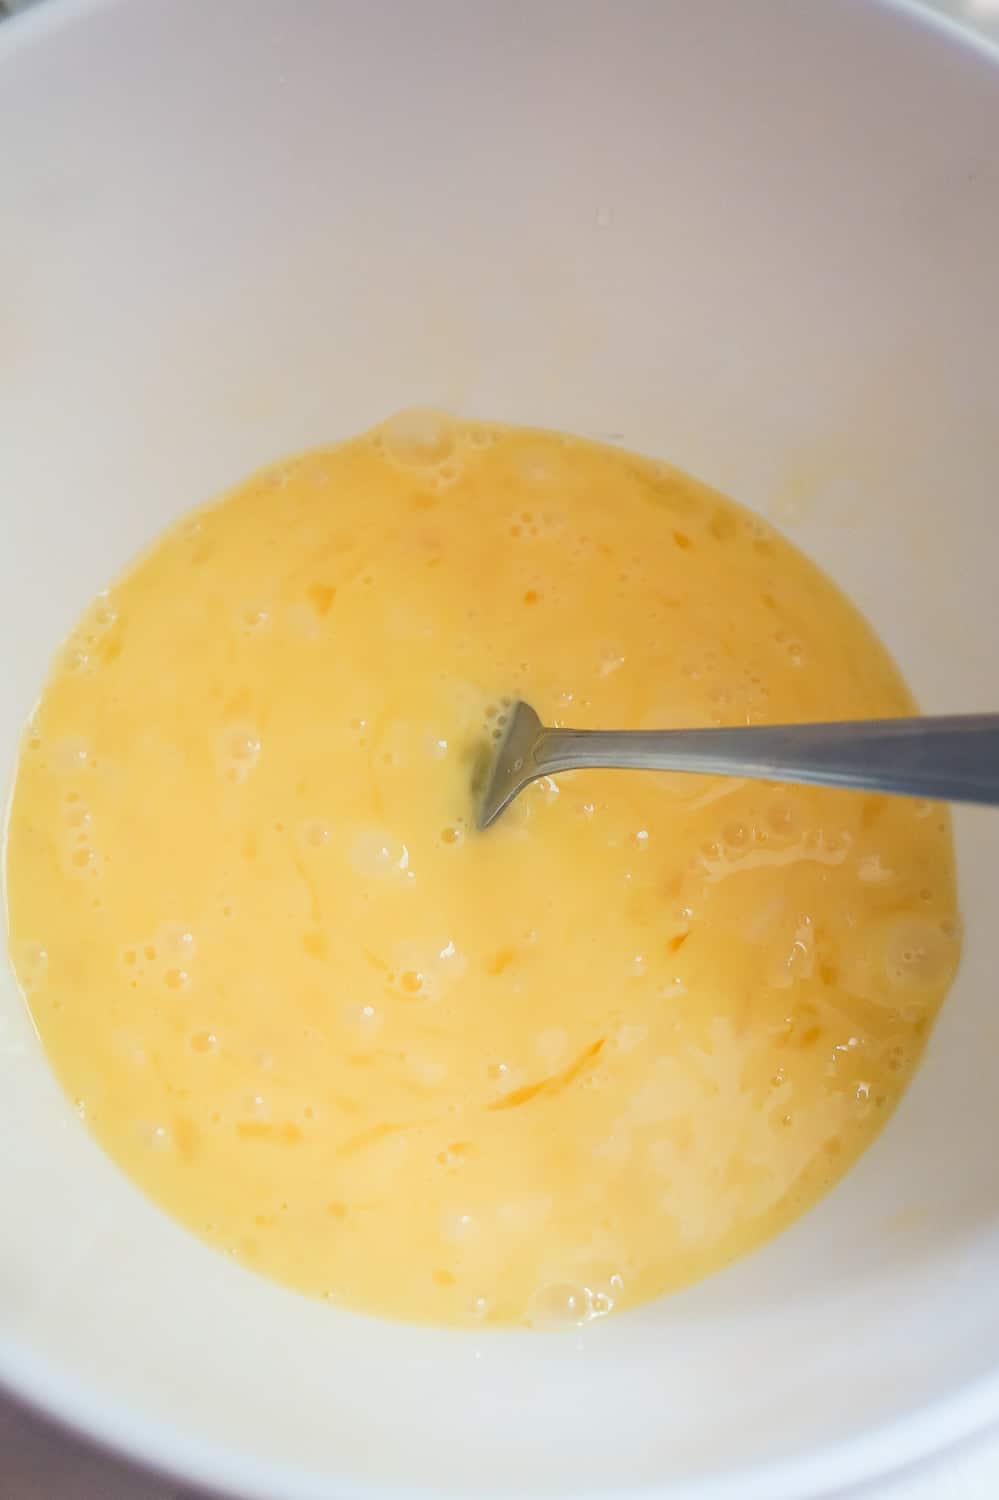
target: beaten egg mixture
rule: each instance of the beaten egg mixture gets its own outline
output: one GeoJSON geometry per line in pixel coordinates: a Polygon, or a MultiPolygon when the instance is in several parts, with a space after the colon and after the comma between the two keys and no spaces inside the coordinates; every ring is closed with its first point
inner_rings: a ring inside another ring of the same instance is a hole
{"type": "Polygon", "coordinates": [[[172,528],[88,610],[59,656],[24,739],[9,823],[8,900],[13,961],[53,1068],[103,1147],[153,1200],[207,1241],[284,1284],[373,1314],[450,1324],[582,1322],[682,1286],[755,1247],[812,1205],[872,1141],[908,1082],[959,958],[950,821],[939,805],[871,795],[659,773],[577,772],[533,785],[488,833],[476,833],[471,773],[512,699],[525,697],[548,723],[623,729],[902,715],[914,707],[901,677],[869,626],[823,574],[759,519],[672,468],[580,439],[417,414],[270,469],[172,528]]]}

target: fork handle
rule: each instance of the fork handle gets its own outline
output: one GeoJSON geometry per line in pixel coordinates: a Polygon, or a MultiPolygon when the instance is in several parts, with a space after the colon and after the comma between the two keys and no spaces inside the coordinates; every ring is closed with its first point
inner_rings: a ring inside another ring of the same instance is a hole
{"type": "Polygon", "coordinates": [[[536,743],[533,756],[537,776],[581,768],[632,768],[733,775],[776,781],[856,788],[958,802],[999,804],[999,713],[806,724],[652,731],[545,729],[536,743]]]}

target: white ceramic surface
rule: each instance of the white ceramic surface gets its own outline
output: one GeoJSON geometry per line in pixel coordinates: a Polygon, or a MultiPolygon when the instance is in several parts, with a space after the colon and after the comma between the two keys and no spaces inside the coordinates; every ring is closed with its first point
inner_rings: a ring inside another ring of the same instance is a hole
{"type": "MultiPolygon", "coordinates": [[[[900,7],[854,0],[378,0],[106,0],[34,9],[0,31],[0,638],[6,642],[0,713],[4,774],[50,653],[83,602],[168,518],[272,456],[360,429],[396,406],[418,403],[567,427],[664,455],[768,513],[825,563],[874,618],[930,710],[997,708],[996,478],[999,473],[999,153],[999,70],[993,57],[900,7]]],[[[958,818],[967,945],[964,966],[915,1086],[875,1149],[820,1207],[770,1248],[688,1293],[568,1338],[444,1333],[383,1325],[295,1298],[212,1254],[148,1205],[98,1152],[52,1080],[12,983],[0,985],[0,1381],[125,1450],[260,1500],[327,1500],[331,1494],[667,1494],[687,1500],[797,1500],[895,1469],[999,1417],[999,1121],[993,967],[999,820],[976,811],[958,818]]]]}

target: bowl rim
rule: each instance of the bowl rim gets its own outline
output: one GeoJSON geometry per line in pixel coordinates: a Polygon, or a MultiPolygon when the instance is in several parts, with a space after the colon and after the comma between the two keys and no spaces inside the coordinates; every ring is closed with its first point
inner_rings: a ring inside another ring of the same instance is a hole
{"type": "MultiPolygon", "coordinates": [[[[192,1437],[177,1428],[94,1392],[83,1380],[69,1376],[16,1340],[0,1340],[0,1393],[66,1432],[150,1473],[239,1500],[331,1500],[331,1476],[296,1465],[264,1461],[230,1445],[192,1437]]],[[[890,1423],[870,1428],[796,1457],[689,1480],[651,1482],[598,1491],[601,1500],[713,1500],[829,1500],[920,1469],[927,1462],[947,1455],[999,1425],[999,1367],[946,1396],[925,1404],[890,1423]]],[[[340,1477],[332,1481],[338,1500],[439,1500],[440,1491],[413,1482],[405,1486],[340,1477]]],[[[549,1500],[552,1492],[518,1487],[509,1500],[549,1500]]]]}

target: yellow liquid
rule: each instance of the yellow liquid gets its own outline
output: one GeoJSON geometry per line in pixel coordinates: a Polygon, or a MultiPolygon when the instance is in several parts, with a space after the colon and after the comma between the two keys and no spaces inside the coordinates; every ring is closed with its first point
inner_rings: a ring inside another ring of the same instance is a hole
{"type": "Polygon", "coordinates": [[[403,417],[355,441],[288,461],[175,526],[85,615],[57,662],[24,741],[10,819],[7,867],[12,956],[51,1062],[102,1145],[152,1198],[206,1240],[287,1285],[374,1313],[448,1323],[581,1321],[679,1287],[758,1245],[817,1200],[872,1140],[910,1078],[960,951],[948,815],[929,803],[702,777],[613,772],[568,774],[533,786],[487,835],[474,832],[470,768],[514,697],[525,697],[547,721],[586,727],[664,727],[905,714],[913,705],[898,672],[866,623],[818,570],[755,517],[676,471],[619,451],[543,432],[403,417]]]}

